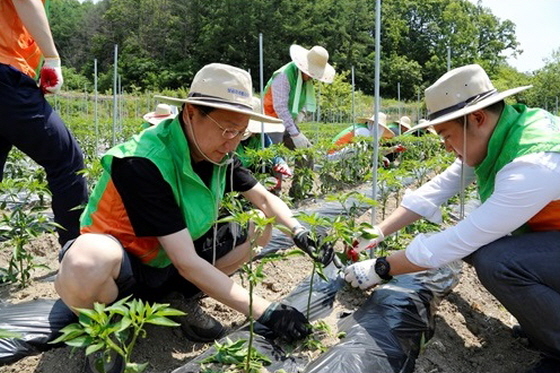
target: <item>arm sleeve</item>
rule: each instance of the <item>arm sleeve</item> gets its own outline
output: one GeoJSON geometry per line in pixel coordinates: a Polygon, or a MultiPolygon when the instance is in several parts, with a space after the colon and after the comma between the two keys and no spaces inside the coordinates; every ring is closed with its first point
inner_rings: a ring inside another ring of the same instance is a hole
{"type": "MultiPolygon", "coordinates": [[[[450,198],[460,192],[462,188],[461,183],[461,161],[457,158],[446,170],[414,191],[407,190],[400,205],[424,217],[428,220],[434,223],[441,223],[442,219],[441,211],[439,207],[450,198]]],[[[476,178],[473,168],[465,165],[465,186],[471,184],[476,178]]]]}
{"type": "Polygon", "coordinates": [[[289,102],[290,86],[287,77],[284,73],[280,73],[274,79],[271,86],[273,97],[273,102],[274,110],[280,119],[282,119],[286,130],[292,137],[299,133],[289,109],[289,102]]]}
{"type": "Polygon", "coordinates": [[[166,182],[158,168],[150,161],[144,158],[136,157],[128,157],[126,158],[114,158],[112,164],[111,177],[116,188],[121,197],[135,233],[138,237],[165,236],[179,231],[187,227],[182,214],[176,201],[170,185],[166,182]]]}
{"type": "MultiPolygon", "coordinates": [[[[456,225],[437,234],[429,235],[420,234],[410,243],[406,250],[406,256],[413,263],[421,267],[434,268],[467,256],[481,247],[509,234],[521,226],[552,201],[560,199],[560,170],[555,170],[543,164],[537,164],[520,160],[516,160],[499,171],[496,177],[494,193],[489,198],[462,221],[456,225]]],[[[560,154],[554,154],[558,161],[560,161],[560,154]]]]}

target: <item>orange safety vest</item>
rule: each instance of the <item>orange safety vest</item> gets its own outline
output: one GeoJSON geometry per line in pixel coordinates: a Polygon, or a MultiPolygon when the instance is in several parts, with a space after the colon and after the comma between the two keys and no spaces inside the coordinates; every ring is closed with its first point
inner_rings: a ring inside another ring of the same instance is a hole
{"type": "MultiPolygon", "coordinates": [[[[35,78],[37,69],[41,61],[42,54],[38,46],[21,21],[11,0],[2,0],[0,3],[0,38],[0,63],[10,65],[29,76],[35,78]]],[[[44,5],[46,0],[42,0],[44,5]]]]}

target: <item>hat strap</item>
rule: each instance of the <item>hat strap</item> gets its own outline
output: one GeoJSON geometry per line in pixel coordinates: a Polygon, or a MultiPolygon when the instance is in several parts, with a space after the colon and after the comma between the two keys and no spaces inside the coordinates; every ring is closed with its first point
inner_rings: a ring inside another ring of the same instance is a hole
{"type": "Polygon", "coordinates": [[[481,93],[471,97],[466,100],[428,115],[429,120],[431,121],[437,118],[447,114],[461,109],[467,106],[476,104],[482,100],[497,93],[497,89],[493,89],[488,91],[481,93]]]}
{"type": "MultiPolygon", "coordinates": [[[[204,102],[210,104],[223,104],[240,108],[240,109],[253,111],[253,108],[249,105],[245,105],[240,103],[232,102],[216,96],[212,96],[194,92],[195,93],[189,93],[188,97],[198,99],[199,101],[204,102]]],[[[204,105],[203,103],[200,104],[204,105]]]]}

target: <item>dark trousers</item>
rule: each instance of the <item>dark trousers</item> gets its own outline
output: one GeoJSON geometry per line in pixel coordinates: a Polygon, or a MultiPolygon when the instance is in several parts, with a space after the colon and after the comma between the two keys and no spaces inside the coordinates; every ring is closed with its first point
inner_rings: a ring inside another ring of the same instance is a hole
{"type": "Polygon", "coordinates": [[[0,64],[0,182],[3,178],[3,172],[9,151],[15,146],[45,169],[48,185],[52,195],[52,207],[56,222],[64,228],[57,229],[61,246],[67,241],[79,235],[79,218],[83,208],[76,208],[84,205],[87,201],[87,187],[85,178],[76,173],[84,168],[83,155],[76,141],[59,116],[45,99],[36,82],[25,74],[5,64],[0,64]]]}
{"type": "Polygon", "coordinates": [[[474,266],[481,282],[505,307],[517,320],[534,345],[547,355],[560,359],[560,231],[536,232],[502,238],[482,247],[465,259],[474,266]]]}

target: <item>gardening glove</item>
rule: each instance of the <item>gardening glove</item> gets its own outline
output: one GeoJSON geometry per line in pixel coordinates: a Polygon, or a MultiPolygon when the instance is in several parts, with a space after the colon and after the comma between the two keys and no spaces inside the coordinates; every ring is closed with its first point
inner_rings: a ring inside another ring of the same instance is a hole
{"type": "Polygon", "coordinates": [[[383,241],[385,237],[383,233],[380,228],[376,224],[370,229],[364,229],[361,233],[360,237],[357,238],[353,243],[353,247],[358,253],[365,250],[370,250],[375,248],[383,241]]]}
{"type": "Polygon", "coordinates": [[[328,242],[321,244],[319,248],[316,242],[310,237],[310,233],[308,229],[301,229],[298,233],[294,235],[293,240],[296,246],[308,254],[311,258],[317,262],[322,263],[325,267],[333,260],[334,254],[334,249],[332,243],[328,242]]]}
{"type": "Polygon", "coordinates": [[[274,337],[281,337],[290,342],[304,338],[311,333],[310,323],[304,315],[294,307],[280,303],[276,302],[270,304],[263,314],[256,320],[259,322],[274,332],[274,337]]]}
{"type": "Polygon", "coordinates": [[[345,280],[350,283],[354,287],[358,287],[361,289],[366,289],[378,284],[383,281],[375,271],[375,265],[376,259],[367,260],[355,263],[349,266],[344,270],[345,274],[345,280]]]}
{"type": "Polygon", "coordinates": [[[39,84],[40,88],[44,94],[51,93],[57,93],[60,89],[63,83],[63,78],[61,68],[60,58],[56,57],[57,58],[45,58],[43,65],[41,69],[40,74],[39,84]]]}
{"type": "Polygon", "coordinates": [[[298,148],[307,148],[311,147],[311,143],[310,142],[304,134],[300,132],[296,135],[292,135],[291,138],[295,147],[298,148]]]}
{"type": "Polygon", "coordinates": [[[401,144],[399,144],[394,147],[394,152],[401,153],[406,151],[406,147],[405,147],[401,144]]]}
{"type": "Polygon", "coordinates": [[[292,174],[291,170],[287,164],[283,162],[281,163],[279,163],[273,167],[273,170],[276,172],[280,173],[281,175],[288,176],[292,176],[292,174]]]}

